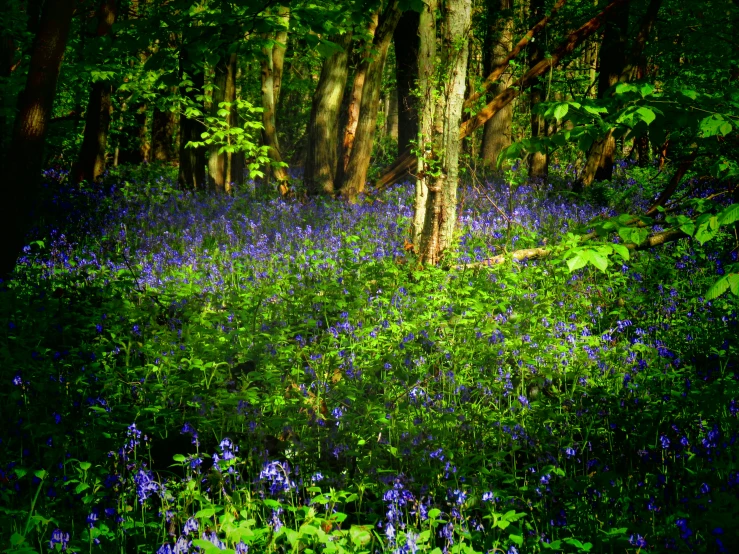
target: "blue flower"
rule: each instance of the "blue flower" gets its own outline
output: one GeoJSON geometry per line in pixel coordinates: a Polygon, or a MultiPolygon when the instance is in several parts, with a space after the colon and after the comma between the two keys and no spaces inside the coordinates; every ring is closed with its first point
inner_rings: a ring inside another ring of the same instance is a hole
{"type": "Polygon", "coordinates": [[[197,532],[199,528],[198,521],[193,518],[189,518],[184,525],[183,530],[184,535],[188,535],[192,532],[197,532]]]}

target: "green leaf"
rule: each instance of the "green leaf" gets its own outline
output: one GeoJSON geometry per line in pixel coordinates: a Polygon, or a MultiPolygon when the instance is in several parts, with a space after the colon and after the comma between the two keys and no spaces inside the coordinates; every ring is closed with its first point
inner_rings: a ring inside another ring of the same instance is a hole
{"type": "Polygon", "coordinates": [[[640,115],[642,120],[648,125],[652,123],[656,118],[655,113],[650,109],[645,107],[641,107],[635,112],[640,115]]]}
{"type": "Polygon", "coordinates": [[[569,110],[569,105],[566,103],[560,103],[555,106],[553,114],[556,119],[560,121],[566,116],[569,110]]]}
{"type": "Polygon", "coordinates": [[[718,215],[718,219],[721,225],[728,225],[733,223],[739,220],[739,204],[732,204],[726,208],[718,215]]]}
{"type": "Polygon", "coordinates": [[[728,275],[728,279],[731,291],[734,295],[739,297],[739,273],[733,273],[728,275]]]}
{"type": "Polygon", "coordinates": [[[583,256],[584,252],[580,252],[572,258],[566,261],[570,272],[573,272],[587,265],[588,261],[584,255],[583,256]]]}
{"type": "Polygon", "coordinates": [[[89,462],[80,462],[79,464],[80,470],[81,468],[84,472],[85,471],[89,470],[92,464],[89,462]]]}
{"type": "Polygon", "coordinates": [[[510,534],[508,538],[517,545],[522,547],[523,541],[523,536],[519,535],[510,534]]]}
{"type": "Polygon", "coordinates": [[[611,244],[613,250],[624,260],[629,261],[630,255],[628,248],[622,244],[611,244]]]}
{"type": "Polygon", "coordinates": [[[588,253],[589,261],[598,269],[602,272],[605,272],[608,266],[608,259],[604,256],[597,252],[590,250],[588,253]]]}

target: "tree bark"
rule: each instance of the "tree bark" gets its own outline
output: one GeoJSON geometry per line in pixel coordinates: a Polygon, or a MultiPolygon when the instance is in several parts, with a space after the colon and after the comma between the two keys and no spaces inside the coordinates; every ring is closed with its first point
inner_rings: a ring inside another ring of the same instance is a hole
{"type": "Polygon", "coordinates": [[[415,11],[407,11],[402,14],[394,33],[393,38],[395,49],[396,68],[398,129],[397,133],[398,151],[403,152],[410,147],[416,141],[418,132],[418,115],[416,98],[413,93],[418,77],[418,70],[419,26],[420,14],[415,11]]]}
{"type": "MultiPolygon", "coordinates": [[[[106,152],[111,119],[111,101],[112,85],[108,80],[94,82],[91,89],[86,114],[86,120],[83,141],[78,160],[72,171],[72,177],[76,182],[96,180],[104,171],[106,163],[106,152]]],[[[97,37],[104,37],[109,34],[115,21],[117,13],[117,7],[116,0],[103,0],[98,11],[97,37]]]]}
{"type": "Polygon", "coordinates": [[[341,52],[336,52],[324,61],[321,73],[313,98],[308,129],[308,148],[304,172],[304,183],[309,195],[324,194],[333,195],[335,191],[335,180],[338,155],[337,151],[338,121],[339,113],[348,75],[348,51],[351,44],[351,33],[347,33],[335,40],[342,48],[341,52]]]}
{"type": "Polygon", "coordinates": [[[382,78],[383,71],[393,33],[401,14],[396,1],[389,4],[379,22],[373,43],[373,57],[368,66],[359,109],[359,117],[356,128],[356,133],[345,175],[345,179],[341,184],[340,194],[350,202],[355,202],[359,194],[364,193],[374,136],[376,130],[382,78]]]}
{"type": "Polygon", "coordinates": [[[18,98],[18,110],[8,157],[7,171],[3,180],[3,201],[0,210],[0,275],[5,276],[12,272],[28,231],[39,187],[46,135],[56,93],[56,87],[76,2],[72,0],[58,0],[45,3],[34,40],[25,88],[18,98]]]}
{"type": "MultiPolygon", "coordinates": [[[[487,14],[489,23],[486,29],[485,63],[484,72],[488,75],[497,67],[503,64],[511,50],[513,26],[513,0],[487,0],[487,14]]],[[[485,123],[482,142],[482,155],[483,165],[488,168],[495,169],[499,154],[511,144],[511,128],[513,112],[513,104],[508,104],[485,123]]],[[[488,101],[490,101],[510,85],[512,78],[509,73],[489,88],[488,101]]]]}
{"type": "MultiPolygon", "coordinates": [[[[468,35],[471,23],[471,0],[446,0],[443,9],[443,19],[440,81],[436,95],[430,144],[423,144],[424,158],[419,175],[426,183],[426,194],[423,204],[417,199],[415,204],[425,211],[422,229],[414,229],[414,235],[419,236],[418,254],[420,264],[435,265],[452,243],[456,222],[459,153],[460,147],[459,128],[462,116],[469,48],[468,35]]],[[[428,87],[422,92],[425,101],[433,100],[428,87]]],[[[430,38],[425,33],[422,38],[430,38]]]]}

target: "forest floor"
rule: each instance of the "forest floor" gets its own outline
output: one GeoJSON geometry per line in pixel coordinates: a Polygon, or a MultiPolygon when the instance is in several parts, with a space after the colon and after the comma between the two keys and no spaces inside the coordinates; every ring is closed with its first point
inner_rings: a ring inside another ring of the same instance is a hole
{"type": "Polygon", "coordinates": [[[736,252],[729,236],[702,246],[688,239],[632,255],[601,272],[589,266],[571,273],[561,257],[470,270],[464,265],[512,250],[557,244],[568,233],[584,233],[592,219],[642,211],[651,198],[637,169],[625,167],[610,186],[597,188],[584,200],[543,185],[491,183],[461,189],[459,248],[439,267],[418,269],[406,248],[413,188],[405,184],[354,205],[326,200],[255,199],[249,191],[228,197],[179,193],[169,180],[150,176],[75,190],[63,184],[63,174],[47,173],[48,214],[18,266],[16,279],[2,284],[0,315],[3,336],[0,369],[6,392],[0,410],[0,523],[3,552],[45,552],[49,546],[80,552],[285,552],[636,552],[641,551],[726,552],[739,551],[739,469],[737,460],[739,365],[736,297],[705,301],[703,295],[736,252]]]}

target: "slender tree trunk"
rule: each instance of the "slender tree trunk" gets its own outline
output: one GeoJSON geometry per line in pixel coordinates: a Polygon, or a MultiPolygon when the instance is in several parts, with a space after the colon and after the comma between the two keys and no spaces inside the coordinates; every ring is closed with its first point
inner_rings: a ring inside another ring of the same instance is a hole
{"type": "MultiPolygon", "coordinates": [[[[235,53],[223,57],[215,67],[214,86],[211,110],[213,117],[221,117],[217,114],[222,108],[221,104],[225,102],[231,104],[235,101],[235,77],[237,57],[235,53]]],[[[230,156],[227,152],[219,152],[222,145],[210,147],[208,164],[211,186],[218,192],[230,192],[231,184],[228,163],[230,156]]],[[[228,122],[232,121],[230,117],[231,108],[229,108],[228,122]]]]}
{"type": "MultiPolygon", "coordinates": [[[[367,75],[370,65],[370,50],[366,49],[361,55],[361,60],[355,71],[351,91],[348,98],[348,104],[346,108],[346,115],[341,136],[340,152],[335,179],[335,184],[339,189],[346,177],[346,173],[351,156],[358,124],[362,97],[367,75]]],[[[368,35],[374,39],[379,19],[379,12],[375,12],[370,19],[368,27],[368,35]]]]}
{"type": "MultiPolygon", "coordinates": [[[[95,81],[92,86],[86,112],[86,121],[83,141],[77,163],[72,172],[73,179],[78,182],[95,180],[104,172],[106,163],[106,152],[111,119],[111,100],[112,86],[109,81],[95,81]]],[[[103,0],[98,11],[97,37],[104,37],[109,34],[115,21],[117,13],[116,0],[103,0]]]]}
{"type": "MultiPolygon", "coordinates": [[[[426,213],[421,231],[419,250],[419,260],[421,264],[435,265],[444,253],[452,244],[456,221],[458,178],[458,166],[460,146],[459,129],[463,108],[469,47],[468,38],[471,22],[471,0],[446,0],[444,6],[442,38],[441,71],[442,80],[439,85],[435,108],[430,159],[436,163],[435,175],[429,177],[425,207],[426,213]]],[[[429,173],[432,168],[425,164],[423,174],[429,173]]]]}
{"type": "MultiPolygon", "coordinates": [[[[198,142],[202,140],[201,134],[204,130],[202,123],[193,119],[189,119],[183,109],[180,116],[179,171],[178,181],[183,188],[195,190],[202,188],[205,184],[205,161],[206,148],[192,148],[187,146],[189,142],[198,142]]],[[[181,87],[181,95],[194,105],[198,103],[196,96],[202,93],[204,85],[204,73],[202,67],[198,68],[191,67],[188,58],[188,54],[185,44],[180,48],[180,81],[184,82],[189,77],[190,83],[181,87]]]]}
{"type": "Polygon", "coordinates": [[[152,123],[152,160],[157,162],[166,163],[170,163],[177,159],[177,155],[175,148],[175,135],[177,128],[177,119],[176,114],[173,110],[155,108],[152,123]]]}
{"type": "MultiPolygon", "coordinates": [[[[538,104],[546,100],[546,91],[545,86],[541,81],[537,81],[530,90],[531,134],[532,138],[546,136],[546,123],[543,117],[536,112],[538,104]]],[[[545,177],[548,172],[548,154],[544,152],[532,152],[529,161],[529,176],[535,178],[545,177]]],[[[543,59],[546,49],[546,40],[533,42],[529,46],[529,66],[533,67],[543,59]]],[[[538,20],[544,13],[544,0],[531,0],[530,9],[532,21],[538,20]]]]}
{"type": "Polygon", "coordinates": [[[386,118],[385,127],[385,135],[389,137],[397,143],[399,136],[399,100],[397,88],[393,88],[386,94],[385,111],[386,118]]]}
{"type": "MultiPolygon", "coordinates": [[[[488,20],[487,32],[484,56],[484,70],[486,75],[491,73],[494,68],[504,63],[511,49],[513,36],[513,0],[487,0],[488,20]]],[[[508,104],[485,123],[482,144],[482,157],[484,167],[495,168],[499,154],[511,144],[511,128],[513,113],[513,104],[508,104]]],[[[489,102],[510,85],[512,78],[510,74],[501,78],[497,85],[492,86],[488,95],[489,102]]]]}
{"type": "Polygon", "coordinates": [[[282,26],[282,28],[276,32],[275,37],[276,44],[273,45],[272,52],[274,99],[275,106],[279,103],[283,79],[284,63],[287,46],[288,36],[289,14],[289,8],[285,6],[279,6],[277,9],[282,26]]]}
{"type": "MultiPolygon", "coordinates": [[[[626,50],[628,34],[629,4],[627,4],[617,9],[613,10],[607,19],[602,43],[600,49],[600,71],[598,77],[598,98],[604,98],[610,88],[621,80],[626,64],[626,50]]],[[[611,131],[601,139],[595,141],[590,149],[585,166],[579,179],[575,184],[575,190],[579,190],[590,185],[594,180],[608,180],[612,178],[614,156],[616,148],[616,142],[611,131]]]]}
{"type": "MultiPolygon", "coordinates": [[[[287,27],[289,19],[289,12],[287,8],[280,7],[277,15],[284,29],[275,35],[275,41],[281,43],[262,48],[261,77],[262,119],[263,127],[262,136],[264,144],[268,147],[269,157],[272,162],[276,164],[283,163],[276,127],[276,108],[281,88],[285,51],[284,46],[287,39],[287,27]]],[[[275,166],[268,168],[268,172],[275,177],[280,194],[285,195],[289,191],[287,170],[283,167],[275,166]]]]}
{"type": "Polygon", "coordinates": [[[148,161],[148,156],[150,149],[150,145],[148,139],[147,116],[147,109],[145,103],[136,103],[128,106],[126,110],[133,113],[133,126],[124,126],[124,133],[119,138],[119,162],[122,164],[128,164],[137,165],[148,161]]]}
{"type": "Polygon", "coordinates": [[[308,148],[304,172],[304,183],[309,194],[335,194],[335,173],[337,166],[337,144],[339,112],[346,85],[348,72],[348,52],[351,42],[351,33],[347,33],[335,40],[342,48],[341,52],[336,52],[324,61],[321,73],[313,98],[308,131],[308,148]]]}
{"type": "Polygon", "coordinates": [[[414,94],[418,77],[419,20],[420,14],[411,10],[403,13],[395,30],[393,38],[395,49],[396,68],[398,129],[397,133],[398,151],[403,152],[409,148],[417,140],[418,128],[418,116],[417,103],[414,94]]]}
{"type": "Polygon", "coordinates": [[[45,3],[33,44],[25,88],[18,98],[18,110],[8,157],[7,172],[3,177],[3,201],[0,210],[0,275],[5,276],[11,273],[25,240],[39,188],[46,134],[56,92],[56,87],[76,2],[72,0],[58,0],[45,3]]]}
{"type": "Polygon", "coordinates": [[[350,202],[356,201],[358,195],[364,192],[374,136],[376,128],[383,70],[393,33],[401,14],[396,0],[387,7],[379,23],[373,43],[373,57],[368,67],[360,104],[356,133],[345,175],[345,179],[341,186],[341,195],[350,202]]]}

